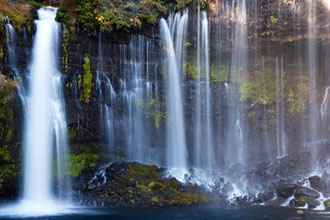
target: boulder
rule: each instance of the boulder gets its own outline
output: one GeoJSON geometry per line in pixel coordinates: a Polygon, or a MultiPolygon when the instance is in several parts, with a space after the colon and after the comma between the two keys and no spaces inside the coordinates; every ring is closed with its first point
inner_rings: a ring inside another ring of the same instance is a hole
{"type": "Polygon", "coordinates": [[[324,193],[323,191],[323,195],[325,198],[329,198],[330,196],[330,191],[325,191],[324,193]]]}
{"type": "Polygon", "coordinates": [[[309,177],[309,181],[312,188],[318,191],[322,192],[326,190],[327,188],[327,183],[322,179],[320,178],[322,177],[316,176],[311,176],[313,177],[309,177]]]}
{"type": "Polygon", "coordinates": [[[321,195],[317,192],[313,190],[303,186],[299,186],[295,191],[294,194],[295,198],[301,198],[299,197],[303,196],[314,198],[319,198],[320,196],[321,195]]]}
{"type": "Polygon", "coordinates": [[[329,199],[325,201],[324,200],[324,205],[326,210],[330,210],[330,199],[329,199]]]}
{"type": "Polygon", "coordinates": [[[284,198],[288,198],[293,195],[294,192],[297,187],[297,185],[295,184],[283,184],[277,187],[277,192],[278,196],[284,198]]]}
{"type": "Polygon", "coordinates": [[[289,204],[290,207],[304,207],[307,203],[307,197],[305,196],[301,196],[298,198],[292,199],[289,204]]]}
{"type": "Polygon", "coordinates": [[[275,190],[270,188],[268,189],[267,189],[263,192],[258,194],[258,197],[257,202],[259,203],[266,202],[274,198],[274,192],[275,190]]]}
{"type": "Polygon", "coordinates": [[[315,208],[321,204],[320,201],[317,200],[313,198],[308,197],[307,196],[306,201],[308,205],[308,208],[314,209],[315,208]]]}

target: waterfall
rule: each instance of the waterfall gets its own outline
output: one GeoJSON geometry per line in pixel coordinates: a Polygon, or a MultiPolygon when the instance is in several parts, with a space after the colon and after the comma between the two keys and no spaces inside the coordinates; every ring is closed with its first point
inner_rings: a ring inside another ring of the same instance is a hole
{"type": "Polygon", "coordinates": [[[7,23],[5,24],[6,34],[6,38],[8,53],[8,60],[9,66],[14,76],[14,78],[15,82],[19,85],[17,91],[18,89],[18,94],[22,102],[22,106],[26,111],[26,102],[25,98],[26,94],[25,88],[23,84],[23,80],[17,66],[16,49],[15,42],[16,44],[16,33],[14,28],[10,23],[8,16],[7,18],[7,23]]]}
{"type": "Polygon", "coordinates": [[[328,108],[329,100],[330,90],[330,86],[327,86],[325,90],[322,102],[320,106],[321,119],[322,125],[322,129],[324,134],[323,135],[325,139],[328,135],[327,133],[328,129],[328,108]]]}
{"type": "MultiPolygon", "coordinates": [[[[320,137],[318,134],[318,126],[320,125],[319,116],[318,104],[317,99],[318,94],[317,79],[317,73],[319,69],[317,64],[318,60],[317,40],[317,31],[316,27],[317,23],[316,18],[316,0],[308,0],[307,3],[307,19],[308,35],[308,39],[307,52],[308,50],[307,64],[309,80],[310,93],[309,96],[309,121],[308,125],[309,133],[309,142],[317,141],[320,137]]],[[[317,160],[318,154],[317,149],[313,149],[311,160],[311,164],[313,164],[314,170],[318,168],[318,164],[317,160]]]]}
{"type": "Polygon", "coordinates": [[[276,85],[276,126],[277,148],[277,157],[282,157],[286,155],[287,153],[285,129],[285,118],[284,97],[284,93],[283,72],[283,58],[281,58],[281,62],[280,65],[277,56],[275,59],[276,85]]]}
{"type": "MultiPolygon", "coordinates": [[[[22,201],[16,206],[10,207],[5,210],[5,215],[35,215],[46,214],[63,211],[62,204],[56,202],[55,192],[57,192],[57,197],[66,201],[70,201],[71,189],[70,184],[70,180],[67,176],[69,171],[68,168],[67,127],[65,113],[64,99],[62,90],[61,75],[57,68],[56,57],[59,55],[57,49],[59,45],[58,34],[59,36],[59,24],[55,21],[56,9],[47,7],[38,10],[39,20],[34,21],[37,27],[33,48],[31,66],[29,80],[29,91],[22,100],[26,100],[24,138],[24,165],[23,196],[22,201]],[[53,152],[56,151],[56,160],[53,164],[53,152]],[[58,178],[54,182],[54,176],[58,178]],[[57,183],[56,187],[53,183],[57,183]]],[[[18,90],[24,89],[20,83],[18,90]]]]}
{"type": "Polygon", "coordinates": [[[198,12],[197,30],[198,28],[197,39],[197,70],[196,91],[195,95],[196,97],[195,110],[196,108],[195,125],[195,159],[196,167],[211,170],[214,162],[213,137],[213,131],[211,121],[211,89],[210,85],[211,83],[210,72],[209,49],[209,45],[208,22],[206,11],[202,11],[202,18],[200,21],[200,16],[198,12]],[[202,75],[204,79],[202,82],[202,75]],[[200,28],[200,22],[201,24],[201,31],[200,28]]]}
{"type": "Polygon", "coordinates": [[[115,133],[114,122],[115,121],[114,114],[114,107],[116,103],[116,93],[109,78],[104,71],[103,51],[102,42],[102,38],[101,33],[99,37],[98,48],[98,61],[96,73],[97,73],[96,82],[96,89],[98,90],[99,100],[99,105],[100,117],[99,115],[100,132],[105,143],[108,147],[108,150],[110,150],[114,147],[115,143],[114,141],[115,137],[115,133]]]}
{"type": "Polygon", "coordinates": [[[138,161],[142,163],[150,163],[153,161],[158,165],[160,160],[152,158],[153,153],[150,141],[152,134],[150,119],[147,114],[152,96],[152,91],[153,85],[151,80],[152,74],[156,71],[155,68],[156,65],[151,56],[152,51],[148,48],[153,46],[151,40],[141,35],[137,36],[133,36],[128,45],[121,45],[120,48],[121,59],[120,64],[120,73],[123,77],[120,81],[120,92],[122,99],[123,108],[127,110],[123,115],[123,130],[126,135],[126,156],[129,161],[138,161]]]}
{"type": "Polygon", "coordinates": [[[185,39],[185,35],[187,31],[188,11],[185,11],[181,17],[180,12],[176,13],[174,21],[171,17],[167,23],[162,17],[160,22],[161,32],[164,42],[164,49],[166,62],[167,82],[166,80],[167,88],[167,141],[167,166],[170,168],[187,168],[187,155],[185,129],[185,122],[183,112],[183,99],[181,86],[182,64],[183,55],[185,39]]]}
{"type": "Polygon", "coordinates": [[[231,11],[231,19],[233,23],[232,33],[233,44],[231,60],[231,78],[232,88],[229,92],[228,120],[228,128],[226,131],[226,165],[232,165],[236,163],[244,164],[246,161],[246,152],[245,147],[246,147],[244,135],[244,122],[243,118],[244,114],[244,106],[240,103],[239,94],[239,85],[245,81],[247,70],[247,32],[246,28],[247,16],[245,0],[241,0],[237,1],[233,1],[231,11]],[[238,84],[238,88],[234,88],[236,83],[238,84]]]}

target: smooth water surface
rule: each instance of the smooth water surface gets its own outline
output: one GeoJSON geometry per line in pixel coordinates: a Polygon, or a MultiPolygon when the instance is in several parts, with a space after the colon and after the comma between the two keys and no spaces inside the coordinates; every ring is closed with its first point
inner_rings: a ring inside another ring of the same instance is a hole
{"type": "MultiPolygon", "coordinates": [[[[319,220],[326,219],[330,219],[330,212],[315,212],[317,211],[309,212],[306,209],[302,215],[297,214],[297,210],[283,207],[277,207],[255,206],[236,208],[224,208],[217,206],[212,206],[210,207],[200,207],[178,208],[100,208],[78,208],[74,214],[60,215],[55,216],[33,217],[28,218],[24,217],[24,219],[98,219],[178,219],[182,220],[185,219],[221,219],[225,220],[229,219],[231,220],[235,219],[239,220],[274,219],[315,219],[319,220]]],[[[12,219],[22,219],[20,218],[9,218],[12,219]]]]}

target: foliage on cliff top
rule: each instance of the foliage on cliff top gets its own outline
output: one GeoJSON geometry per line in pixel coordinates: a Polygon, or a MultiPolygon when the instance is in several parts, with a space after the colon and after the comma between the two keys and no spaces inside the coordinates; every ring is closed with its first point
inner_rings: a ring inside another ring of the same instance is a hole
{"type": "Polygon", "coordinates": [[[99,29],[104,32],[119,31],[128,32],[141,30],[144,27],[157,24],[161,17],[167,15],[170,9],[181,9],[191,2],[191,0],[115,0],[111,1],[101,0],[93,1],[95,0],[84,0],[80,1],[76,0],[63,0],[59,8],[57,20],[63,23],[66,28],[72,32],[79,30],[82,33],[95,35],[99,29]]]}
{"type": "Polygon", "coordinates": [[[35,8],[39,7],[39,3],[35,2],[36,1],[30,0],[26,1],[20,0],[14,2],[6,0],[0,0],[0,23],[5,23],[6,19],[6,16],[8,16],[11,22],[16,28],[21,29],[22,25],[27,24],[33,21],[33,16],[31,16],[31,15],[35,8]]]}

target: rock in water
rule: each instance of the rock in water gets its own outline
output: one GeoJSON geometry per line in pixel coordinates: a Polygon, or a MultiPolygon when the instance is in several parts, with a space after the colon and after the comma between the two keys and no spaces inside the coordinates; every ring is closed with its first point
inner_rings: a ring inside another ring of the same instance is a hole
{"type": "Polygon", "coordinates": [[[304,207],[306,205],[307,201],[306,202],[307,198],[306,196],[301,196],[298,198],[292,199],[289,204],[291,207],[304,207]]]}
{"type": "Polygon", "coordinates": [[[313,177],[309,177],[309,181],[312,188],[318,191],[322,192],[326,190],[327,189],[327,185],[325,181],[323,180],[318,176],[311,176],[313,177]]]}
{"type": "Polygon", "coordinates": [[[294,194],[295,197],[298,198],[302,196],[304,196],[314,198],[319,198],[320,196],[321,195],[317,192],[313,190],[303,186],[299,186],[296,190],[294,194]]]}
{"type": "Polygon", "coordinates": [[[295,212],[299,215],[303,215],[304,213],[304,211],[302,210],[298,210],[295,212]]]}
{"type": "Polygon", "coordinates": [[[308,198],[306,199],[308,206],[308,208],[314,209],[315,208],[321,204],[320,201],[317,200],[313,198],[308,198]]]}
{"type": "Polygon", "coordinates": [[[330,210],[330,199],[329,199],[325,201],[324,200],[324,205],[326,210],[330,210]]]}
{"type": "Polygon", "coordinates": [[[283,184],[277,187],[277,192],[278,196],[282,197],[283,198],[288,198],[293,195],[294,192],[297,187],[297,185],[293,184],[283,184]]]}

